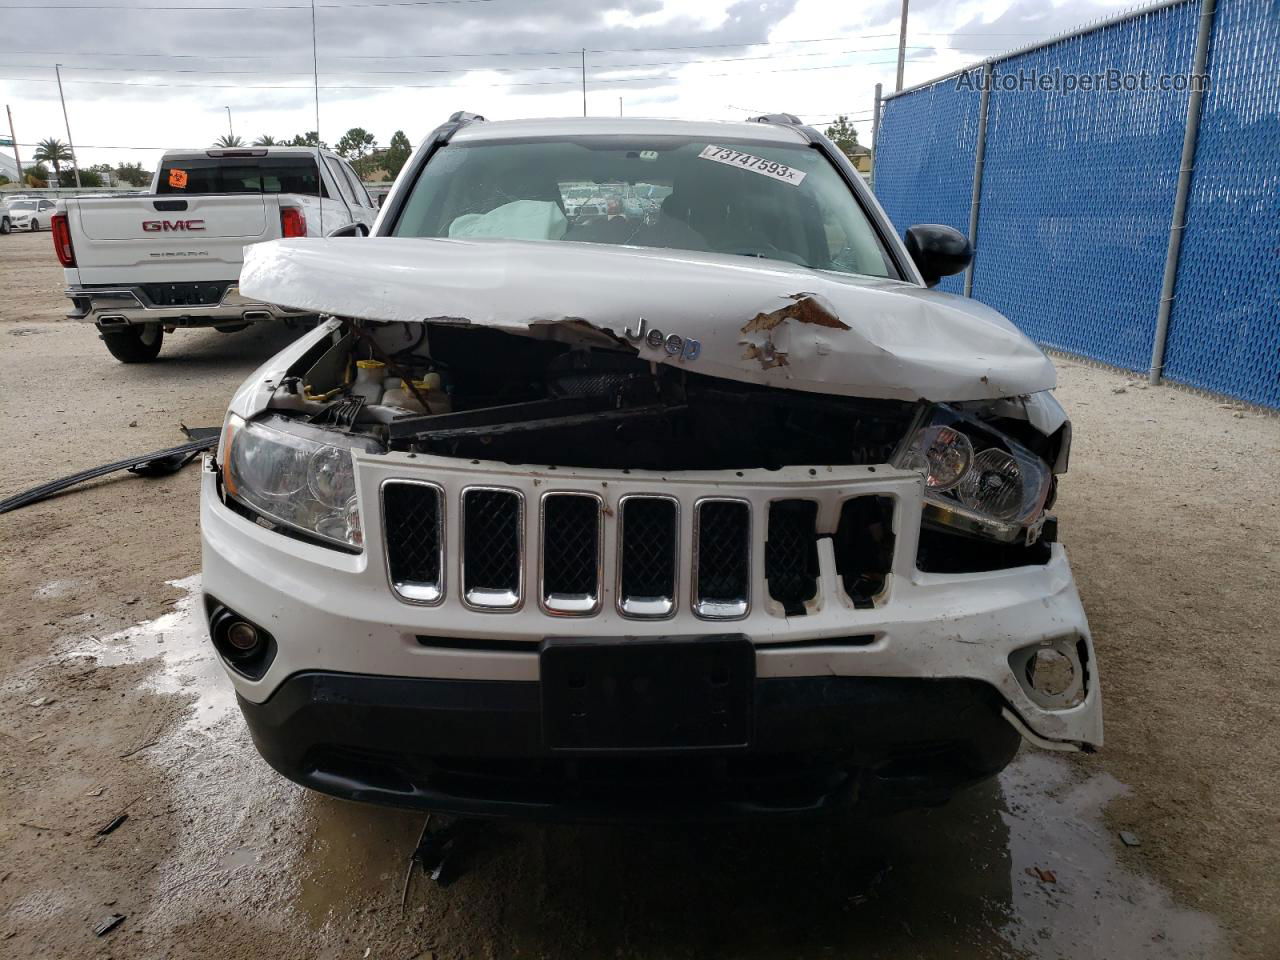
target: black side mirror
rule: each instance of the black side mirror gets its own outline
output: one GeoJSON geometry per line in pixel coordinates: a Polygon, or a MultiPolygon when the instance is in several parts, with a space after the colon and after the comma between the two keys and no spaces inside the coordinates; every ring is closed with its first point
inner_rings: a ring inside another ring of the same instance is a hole
{"type": "Polygon", "coordinates": [[[966,269],[972,260],[973,250],[967,238],[953,227],[937,224],[917,224],[907,229],[905,241],[907,250],[929,287],[935,286],[942,277],[959,273],[966,269]]]}
{"type": "Polygon", "coordinates": [[[384,204],[387,197],[387,193],[383,193],[378,195],[376,203],[377,203],[378,208],[381,208],[384,204]]]}
{"type": "Polygon", "coordinates": [[[333,238],[338,237],[363,237],[369,235],[369,230],[367,226],[360,222],[353,222],[337,228],[327,234],[327,237],[333,238]]]}

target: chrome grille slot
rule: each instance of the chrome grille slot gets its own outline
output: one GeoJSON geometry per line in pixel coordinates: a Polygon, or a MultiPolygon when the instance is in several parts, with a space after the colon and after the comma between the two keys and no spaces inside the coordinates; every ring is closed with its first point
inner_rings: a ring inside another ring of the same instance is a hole
{"type": "Polygon", "coordinates": [[[486,610],[515,610],[523,601],[523,497],[518,492],[502,488],[470,487],[462,492],[462,556],[460,560],[463,600],[469,607],[486,610]]]}
{"type": "Polygon", "coordinates": [[[632,495],[621,498],[618,510],[618,573],[617,604],[619,612],[625,617],[658,619],[671,616],[675,610],[678,576],[679,507],[677,501],[671,497],[632,495]]]}
{"type": "Polygon", "coordinates": [[[433,484],[415,481],[388,480],[381,487],[383,526],[388,577],[395,593],[403,599],[414,603],[435,604],[440,602],[444,594],[443,534],[444,502],[442,490],[433,484]]]}
{"type": "Polygon", "coordinates": [[[602,518],[603,500],[592,494],[570,493],[551,493],[543,496],[541,514],[541,545],[542,553],[540,599],[544,610],[555,615],[588,615],[599,610],[601,596],[602,518]]]}
{"type": "Polygon", "coordinates": [[[816,532],[817,502],[805,500],[781,500],[770,503],[767,541],[765,547],[765,573],[770,597],[782,605],[787,616],[796,616],[805,614],[805,603],[816,596],[819,571],[816,532]]]}
{"type": "Polygon", "coordinates": [[[750,550],[751,534],[750,507],[747,501],[709,498],[696,502],[694,515],[693,584],[692,594],[694,611],[700,618],[717,620],[738,619],[746,616],[750,607],[750,550]]]}

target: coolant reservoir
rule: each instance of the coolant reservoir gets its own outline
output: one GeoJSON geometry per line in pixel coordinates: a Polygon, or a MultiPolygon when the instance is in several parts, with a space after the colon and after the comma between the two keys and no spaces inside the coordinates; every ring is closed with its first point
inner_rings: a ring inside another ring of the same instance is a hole
{"type": "Polygon", "coordinates": [[[424,415],[428,410],[404,384],[400,378],[392,377],[383,382],[386,389],[382,398],[382,404],[424,415]]]}
{"type": "Polygon", "coordinates": [[[425,397],[431,414],[442,414],[452,412],[451,400],[443,388],[441,376],[437,373],[429,373],[422,380],[414,381],[414,385],[425,397]]]}
{"type": "Polygon", "coordinates": [[[366,404],[377,404],[381,402],[384,390],[383,383],[385,376],[385,363],[375,360],[357,360],[356,365],[356,377],[351,389],[353,395],[360,396],[365,399],[366,404]]]}

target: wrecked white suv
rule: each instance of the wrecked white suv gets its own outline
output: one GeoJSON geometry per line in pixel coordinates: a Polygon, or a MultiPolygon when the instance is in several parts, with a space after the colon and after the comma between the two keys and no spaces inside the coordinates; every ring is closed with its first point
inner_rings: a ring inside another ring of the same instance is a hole
{"type": "Polygon", "coordinates": [[[397,181],[369,239],[289,239],[248,248],[240,286],[253,298],[330,318],[258,369],[236,393],[202,488],[203,586],[211,633],[260,753],[287,778],[338,797],[463,814],[592,820],[791,815],[853,805],[872,810],[933,803],[1004,768],[1024,738],[1043,747],[1090,750],[1102,742],[1100,689],[1089,629],[1050,510],[1071,440],[1050,361],[1005,319],[984,305],[929,288],[969,263],[969,244],[949,227],[915,226],[903,244],[849,162],[823,137],[787,115],[737,123],[589,119],[490,123],[460,113],[427,137],[397,181]]]}

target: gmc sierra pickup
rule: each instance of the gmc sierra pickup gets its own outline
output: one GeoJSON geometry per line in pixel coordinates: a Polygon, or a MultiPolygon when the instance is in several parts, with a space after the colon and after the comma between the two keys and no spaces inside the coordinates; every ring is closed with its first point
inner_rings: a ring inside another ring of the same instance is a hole
{"type": "Polygon", "coordinates": [[[259,148],[169,152],[163,157],[148,194],[62,199],[51,221],[55,250],[64,268],[67,295],[75,306],[68,318],[94,322],[111,355],[126,363],[153,361],[159,353],[164,333],[178,327],[210,326],[228,333],[257,321],[301,315],[240,295],[238,281],[245,246],[283,237],[319,237],[347,227],[366,234],[378,210],[349,164],[333,153],[304,147],[259,148]]]}

